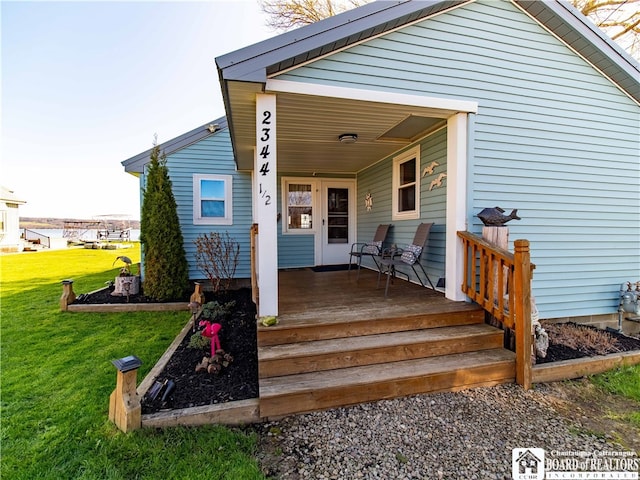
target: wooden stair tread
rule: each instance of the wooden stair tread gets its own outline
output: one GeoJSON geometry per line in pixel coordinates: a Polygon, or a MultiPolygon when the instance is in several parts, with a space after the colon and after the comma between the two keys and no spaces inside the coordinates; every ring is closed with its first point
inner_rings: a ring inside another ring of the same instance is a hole
{"type": "Polygon", "coordinates": [[[259,346],[315,341],[340,338],[351,338],[366,335],[382,334],[391,332],[410,331],[451,326],[479,324],[484,323],[484,312],[475,306],[458,305],[453,311],[449,307],[446,312],[428,310],[422,313],[403,316],[388,313],[381,317],[370,319],[348,317],[340,318],[329,316],[320,320],[317,316],[312,319],[299,318],[284,320],[279,316],[279,325],[268,327],[258,325],[257,338],[259,346]]]}
{"type": "MultiPolygon", "coordinates": [[[[258,330],[274,330],[321,324],[329,327],[345,323],[345,304],[334,305],[333,311],[329,305],[320,315],[317,310],[303,311],[298,311],[294,314],[279,314],[279,324],[271,327],[266,327],[259,325],[258,330]]],[[[416,312],[414,308],[404,308],[402,304],[394,308],[392,318],[397,320],[425,316],[424,311],[428,312],[427,316],[443,314],[465,312],[484,312],[478,305],[462,302],[452,302],[448,304],[430,305],[421,312],[416,312]]],[[[350,303],[349,307],[351,311],[356,310],[359,316],[347,318],[349,323],[369,322],[389,319],[389,312],[381,308],[376,304],[372,305],[368,303],[366,308],[356,307],[350,303]]]]}
{"type": "Polygon", "coordinates": [[[329,371],[306,373],[261,379],[259,383],[261,400],[329,389],[344,388],[359,386],[373,386],[377,384],[433,375],[451,373],[503,364],[512,364],[515,369],[515,354],[505,349],[495,349],[433,357],[346,368],[329,371]]]}
{"type": "Polygon", "coordinates": [[[258,348],[258,357],[260,361],[265,361],[317,355],[334,355],[341,352],[353,352],[378,348],[387,348],[408,345],[458,340],[463,342],[465,338],[476,336],[491,336],[496,335],[502,338],[502,331],[487,324],[473,324],[467,325],[397,332],[333,339],[265,346],[258,348]]]}

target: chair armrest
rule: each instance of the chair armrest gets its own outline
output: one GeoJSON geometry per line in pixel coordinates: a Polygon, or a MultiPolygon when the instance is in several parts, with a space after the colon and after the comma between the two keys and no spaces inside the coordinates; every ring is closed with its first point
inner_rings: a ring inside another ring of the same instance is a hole
{"type": "Polygon", "coordinates": [[[357,252],[361,252],[363,247],[364,248],[367,244],[364,242],[356,242],[351,245],[351,251],[352,253],[357,252]],[[356,247],[355,249],[354,251],[354,247],[356,247]],[[359,248],[357,247],[360,246],[359,248]]]}

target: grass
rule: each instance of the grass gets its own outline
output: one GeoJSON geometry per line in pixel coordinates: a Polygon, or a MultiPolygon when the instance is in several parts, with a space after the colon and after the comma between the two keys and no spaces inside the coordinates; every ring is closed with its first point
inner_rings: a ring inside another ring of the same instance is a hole
{"type": "Polygon", "coordinates": [[[640,403],[640,365],[622,367],[592,377],[592,382],[610,393],[620,395],[634,400],[640,403]]]}
{"type": "Polygon", "coordinates": [[[638,406],[638,410],[624,414],[621,419],[630,423],[640,428],[640,365],[623,367],[596,375],[590,378],[591,382],[599,388],[607,393],[620,396],[637,402],[638,406]]]}
{"type": "MultiPolygon", "coordinates": [[[[185,312],[73,313],[59,311],[59,300],[62,293],[61,280],[73,278],[75,293],[85,293],[102,287],[119,272],[112,263],[120,252],[109,250],[72,249],[0,256],[1,361],[0,440],[1,456],[0,477],[15,479],[205,479],[264,479],[253,456],[256,440],[254,435],[218,426],[156,430],[139,430],[125,435],[108,421],[108,398],[115,386],[116,372],[110,361],[130,354],[138,355],[144,363],[139,371],[138,382],[149,371],[186,322],[185,312]]],[[[124,252],[135,262],[140,260],[139,248],[132,248],[124,252]]]]}

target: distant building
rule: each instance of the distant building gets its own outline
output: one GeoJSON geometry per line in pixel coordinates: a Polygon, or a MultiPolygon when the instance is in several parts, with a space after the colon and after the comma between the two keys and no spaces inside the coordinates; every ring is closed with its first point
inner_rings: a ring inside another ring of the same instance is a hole
{"type": "Polygon", "coordinates": [[[27,202],[15,196],[14,192],[3,186],[0,186],[0,251],[5,252],[15,252],[22,251],[22,243],[19,225],[19,213],[18,206],[27,202]]]}

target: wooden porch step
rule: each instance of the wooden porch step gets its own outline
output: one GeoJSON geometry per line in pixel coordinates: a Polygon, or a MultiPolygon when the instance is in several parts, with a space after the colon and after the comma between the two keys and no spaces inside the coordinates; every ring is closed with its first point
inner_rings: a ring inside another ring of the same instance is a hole
{"type": "Polygon", "coordinates": [[[453,391],[471,387],[488,386],[515,381],[515,357],[513,352],[500,348],[495,349],[386,363],[333,370],[260,379],[260,416],[264,418],[275,417],[410,395],[443,391],[453,391]]]}
{"type": "Polygon", "coordinates": [[[484,311],[476,305],[457,303],[453,303],[424,309],[429,313],[404,313],[399,310],[395,312],[383,309],[372,308],[368,315],[363,315],[359,318],[350,318],[347,322],[339,315],[313,316],[309,317],[298,314],[295,318],[281,317],[278,325],[267,327],[259,325],[257,335],[258,346],[278,345],[341,338],[347,338],[403,331],[411,331],[448,326],[479,324],[484,322],[484,311]],[[379,312],[383,312],[383,316],[376,316],[379,312]]]}
{"type": "Polygon", "coordinates": [[[500,348],[503,344],[503,331],[486,324],[473,324],[460,326],[433,328],[411,331],[404,331],[344,338],[259,347],[258,352],[260,378],[288,375],[391,362],[473,351],[500,348]]]}

